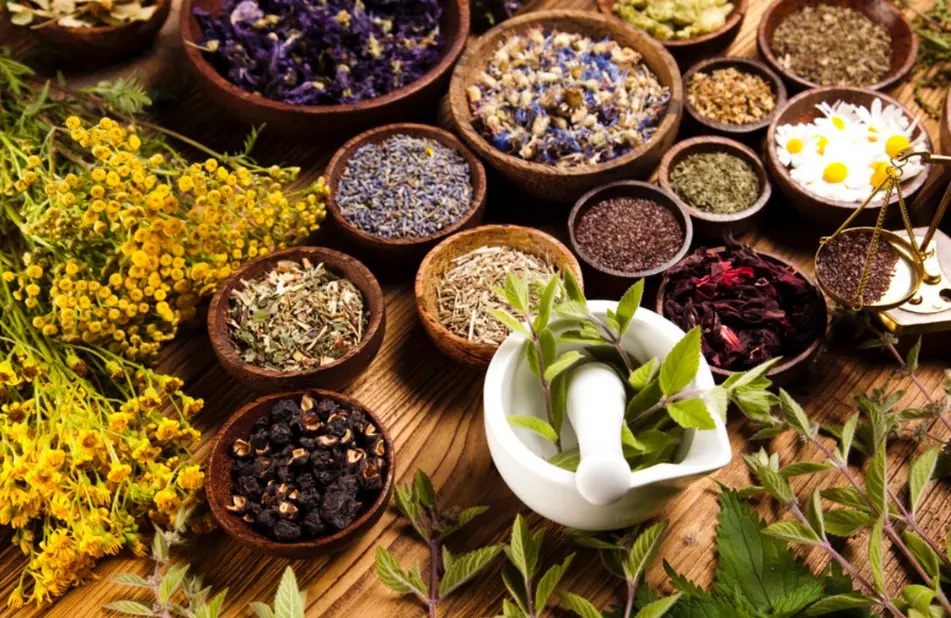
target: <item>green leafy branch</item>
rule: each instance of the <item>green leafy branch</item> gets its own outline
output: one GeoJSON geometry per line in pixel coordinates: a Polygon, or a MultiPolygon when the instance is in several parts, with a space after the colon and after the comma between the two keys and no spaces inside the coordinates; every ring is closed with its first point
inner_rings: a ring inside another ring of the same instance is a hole
{"type": "Polygon", "coordinates": [[[445,540],[486,511],[487,507],[480,506],[465,508],[445,508],[440,505],[431,479],[422,470],[417,470],[412,486],[396,486],[396,505],[429,548],[430,556],[428,583],[424,583],[423,577],[418,561],[406,572],[400,566],[395,556],[382,547],[377,547],[376,568],[378,577],[388,588],[400,594],[414,596],[427,606],[431,618],[436,618],[439,603],[452,593],[484,571],[502,550],[501,546],[495,545],[482,548],[462,554],[453,554],[445,545],[445,540]]]}
{"type": "Polygon", "coordinates": [[[527,523],[521,515],[517,515],[511,531],[510,543],[503,548],[508,561],[504,566],[502,572],[503,581],[512,598],[503,600],[503,618],[537,618],[542,615],[558,585],[566,573],[575,556],[571,554],[560,564],[555,565],[546,571],[537,582],[535,580],[542,572],[541,553],[544,540],[544,531],[531,532],[527,523]]]}

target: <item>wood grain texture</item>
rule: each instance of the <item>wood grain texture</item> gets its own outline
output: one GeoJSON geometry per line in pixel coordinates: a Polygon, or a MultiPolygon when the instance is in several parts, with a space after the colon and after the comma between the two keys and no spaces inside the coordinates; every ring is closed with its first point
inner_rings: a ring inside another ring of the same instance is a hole
{"type": "MultiPolygon", "coordinates": [[[[344,391],[380,415],[391,434],[397,450],[396,479],[405,483],[417,467],[429,472],[447,501],[461,505],[486,504],[492,508],[467,534],[454,540],[450,549],[458,551],[502,540],[516,512],[527,512],[500,480],[490,462],[481,415],[482,371],[453,364],[437,351],[417,321],[411,273],[385,277],[379,271],[389,322],[382,350],[368,371],[344,391]]],[[[225,616],[249,617],[248,601],[272,598],[285,565],[295,566],[300,583],[308,589],[308,618],[419,618],[424,612],[414,600],[398,598],[377,582],[373,571],[375,546],[388,547],[405,566],[418,559],[425,564],[427,552],[390,508],[368,535],[333,556],[303,562],[266,558],[231,541],[221,531],[196,539],[178,555],[217,589],[229,588],[225,616]]],[[[842,422],[851,412],[849,394],[883,385],[894,372],[894,360],[868,351],[856,353],[852,342],[830,341],[808,373],[789,387],[816,422],[842,422]]],[[[736,486],[750,481],[741,460],[736,459],[708,480],[699,481],[668,507],[671,527],[659,553],[679,571],[703,585],[711,583],[715,567],[716,480],[736,486]]],[[[207,409],[195,421],[204,434],[204,442],[196,457],[206,460],[216,432],[231,414],[254,397],[231,380],[216,361],[203,328],[183,333],[163,354],[161,368],[183,377],[187,393],[206,399],[207,409]]],[[[0,616],[70,618],[104,615],[101,605],[126,596],[127,590],[109,581],[109,576],[128,571],[146,575],[149,564],[125,554],[102,562],[97,569],[99,579],[69,593],[52,607],[14,612],[0,608],[0,616]]],[[[780,199],[769,205],[757,226],[742,238],[811,272],[818,232],[780,199]]],[[[247,127],[230,122],[191,85],[171,104],[156,109],[160,121],[226,150],[239,148],[247,127]]],[[[544,227],[565,240],[566,210],[515,196],[499,176],[489,178],[488,220],[544,227]]],[[[177,43],[177,21],[173,12],[150,56],[120,60],[116,67],[77,77],[72,83],[92,83],[139,67],[140,78],[172,84],[183,68],[177,43]]],[[[295,143],[273,139],[265,133],[255,154],[263,161],[302,165],[305,179],[314,179],[340,141],[323,139],[295,143]]],[[[497,614],[504,591],[496,565],[488,576],[481,578],[445,603],[441,616],[464,618],[497,614]]],[[[591,553],[582,552],[565,581],[567,589],[587,595],[606,608],[621,592],[591,553]]],[[[921,523],[941,539],[951,523],[948,486],[942,484],[920,507],[921,523]]],[[[0,601],[15,587],[23,560],[5,530],[0,532],[0,601]]],[[[769,2],[753,0],[742,30],[727,54],[754,57],[756,27],[769,2]]],[[[909,459],[918,447],[907,440],[893,446],[888,469],[896,489],[903,484],[909,459]]],[[[925,388],[937,397],[947,356],[923,360],[920,376],[925,388]]],[[[788,435],[769,445],[786,461],[797,454],[816,460],[820,455],[788,435]]],[[[728,426],[735,454],[756,449],[744,439],[751,433],[741,418],[733,415],[728,426]]],[[[35,42],[0,25],[0,39],[21,57],[35,48],[35,42]]],[[[595,10],[594,0],[533,0],[529,6],[595,10]]],[[[887,579],[895,590],[905,578],[905,570],[897,556],[886,555],[887,579]]],[[[659,563],[648,573],[648,583],[667,590],[666,577],[659,563]]],[[[840,482],[832,474],[795,486],[801,491],[840,482]]],[[[909,85],[891,94],[917,112],[909,85]]],[[[922,405],[926,401],[908,384],[903,405],[922,405]]],[[[569,550],[549,542],[548,559],[562,558],[569,550]]],[[[816,569],[828,564],[823,554],[811,553],[808,560],[816,569]]],[[[923,194],[944,191],[935,174],[923,194]]],[[[867,540],[864,536],[843,549],[850,556],[867,540]]],[[[941,426],[929,429],[938,438],[950,438],[941,426]]],[[[938,134],[937,121],[924,123],[934,138],[938,134]]],[[[932,105],[944,104],[935,92],[927,100],[932,105]]],[[[531,516],[532,527],[553,526],[531,516]]],[[[915,7],[926,8],[931,0],[915,0],[915,7]]],[[[320,242],[334,241],[328,232],[320,242]]]]}

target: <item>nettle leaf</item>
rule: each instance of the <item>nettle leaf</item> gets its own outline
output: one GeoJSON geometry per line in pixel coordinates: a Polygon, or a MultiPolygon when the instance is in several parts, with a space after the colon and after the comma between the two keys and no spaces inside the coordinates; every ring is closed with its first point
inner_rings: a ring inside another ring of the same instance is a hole
{"type": "Polygon", "coordinates": [[[649,383],[647,387],[629,399],[625,412],[625,419],[629,422],[634,421],[639,415],[648,410],[660,401],[663,395],[659,384],[659,380],[656,379],[649,383]]]}
{"type": "Polygon", "coordinates": [[[633,544],[622,565],[629,585],[635,586],[654,560],[669,524],[667,520],[653,525],[641,533],[633,544]]]}
{"type": "Polygon", "coordinates": [[[789,541],[805,544],[815,544],[820,541],[816,534],[811,528],[800,522],[794,521],[781,521],[768,526],[763,532],[768,535],[789,541]]]}
{"type": "Polygon", "coordinates": [[[884,518],[888,515],[882,515],[877,520],[873,526],[869,537],[868,556],[870,568],[872,573],[876,590],[881,593],[886,593],[883,564],[883,534],[884,518]]]}
{"type": "MultiPolygon", "coordinates": [[[[381,547],[377,547],[376,558],[376,571],[381,582],[393,591],[403,595],[413,593],[426,600],[425,587],[421,590],[411,576],[403,571],[395,557],[388,551],[381,547]]],[[[278,610],[277,601],[275,601],[275,610],[278,610]]],[[[292,598],[288,595],[288,601],[293,602],[292,598]]]]}
{"type": "Polygon", "coordinates": [[[578,467],[580,464],[580,450],[577,448],[573,448],[561,452],[554,455],[548,459],[548,463],[565,470],[572,472],[576,472],[578,467]]]}
{"type": "Polygon", "coordinates": [[[150,582],[144,578],[135,574],[129,573],[125,573],[110,578],[115,582],[124,585],[139,587],[151,587],[150,582]]]}
{"type": "Polygon", "coordinates": [[[547,327],[551,316],[554,300],[558,290],[560,280],[558,276],[554,275],[545,287],[541,294],[536,316],[533,325],[535,331],[538,332],[547,327]]]}
{"type": "Polygon", "coordinates": [[[668,397],[686,388],[694,378],[699,368],[701,339],[699,327],[695,327],[688,332],[671,350],[667,355],[662,364],[659,378],[661,392],[668,397]]]}
{"type": "Polygon", "coordinates": [[[130,600],[118,600],[105,605],[104,608],[108,610],[134,616],[153,616],[152,606],[139,602],[130,600]]]}
{"type": "Polygon", "coordinates": [[[508,423],[514,427],[527,429],[552,442],[558,441],[558,435],[554,428],[547,422],[534,416],[520,415],[515,415],[507,418],[508,423]]]}
{"type": "Polygon", "coordinates": [[[181,584],[189,568],[188,563],[175,563],[167,571],[159,587],[159,602],[163,605],[167,604],[171,597],[181,584]]]}
{"type": "Polygon", "coordinates": [[[517,276],[513,271],[509,271],[506,276],[504,286],[504,294],[507,301],[515,310],[524,313],[529,310],[529,293],[527,281],[517,276]]]}
{"type": "Polygon", "coordinates": [[[904,371],[909,375],[914,374],[918,368],[919,355],[922,343],[922,338],[920,335],[919,337],[914,345],[908,352],[906,356],[904,371]]]}
{"type": "Polygon", "coordinates": [[[702,430],[710,430],[715,429],[716,425],[714,420],[707,408],[703,400],[699,398],[690,399],[675,401],[668,403],[666,407],[668,413],[675,422],[682,427],[687,428],[696,428],[702,430]]]}
{"type": "Polygon", "coordinates": [[[641,391],[645,389],[652,380],[656,379],[660,364],[656,357],[654,357],[630,373],[628,377],[628,384],[637,391],[641,391]]]}
{"type": "Polygon", "coordinates": [[[818,490],[814,490],[811,494],[808,502],[806,514],[810,525],[820,539],[825,538],[826,532],[826,528],[821,498],[820,494],[818,490]]]}
{"type": "Polygon", "coordinates": [[[562,604],[568,609],[582,618],[603,618],[601,612],[596,609],[591,602],[580,596],[569,592],[559,592],[558,597],[562,604]]]}
{"type": "Polygon", "coordinates": [[[629,325],[641,303],[644,287],[644,281],[643,279],[636,282],[633,286],[628,289],[622,297],[617,307],[616,317],[619,328],[619,334],[623,335],[626,331],[629,325]]]}
{"type": "Polygon", "coordinates": [[[793,478],[799,476],[827,471],[835,468],[834,464],[827,462],[796,462],[780,469],[779,474],[784,478],[793,478]]]}
{"type": "Polygon", "coordinates": [[[858,592],[851,593],[837,594],[818,601],[807,609],[804,616],[807,617],[823,616],[834,612],[838,612],[853,609],[858,609],[870,607],[878,602],[875,597],[862,594],[858,592]]]}
{"type": "Polygon", "coordinates": [[[936,446],[929,449],[918,458],[913,461],[909,476],[909,504],[912,515],[916,514],[918,506],[919,506],[935,469],[940,451],[940,447],[936,446]]]}
{"type": "Polygon", "coordinates": [[[501,323],[508,327],[512,331],[519,333],[526,337],[531,337],[531,333],[528,327],[522,322],[504,310],[496,309],[490,309],[489,311],[492,316],[501,323]]]}
{"type": "Polygon", "coordinates": [[[570,301],[578,302],[585,305],[586,301],[580,286],[571,269],[565,269],[563,273],[566,294],[570,301]]]}
{"type": "Polygon", "coordinates": [[[912,532],[907,531],[903,534],[903,538],[907,547],[924,568],[926,572],[934,578],[940,578],[941,572],[940,558],[934,550],[923,538],[912,532]]]}
{"type": "Polygon", "coordinates": [[[706,595],[706,592],[696,584],[685,576],[676,572],[668,562],[664,559],[663,566],[665,571],[669,578],[669,583],[673,589],[688,596],[702,597],[706,595]]]}
{"type": "Polygon", "coordinates": [[[544,574],[537,584],[535,596],[535,604],[534,606],[536,614],[540,615],[554,591],[567,571],[573,560],[575,555],[571,553],[562,564],[553,566],[544,574]]]}
{"type": "Polygon", "coordinates": [[[887,480],[886,457],[886,450],[882,444],[876,451],[869,464],[866,473],[865,486],[866,492],[873,508],[875,509],[877,514],[887,513],[888,498],[886,488],[887,480]]]}
{"type": "Polygon", "coordinates": [[[665,614],[680,600],[682,593],[678,593],[655,601],[641,608],[634,618],[659,618],[665,614]]]}
{"type": "Polygon", "coordinates": [[[843,426],[839,440],[840,441],[839,454],[843,462],[847,462],[855,435],[856,427],[857,427],[860,415],[858,413],[849,418],[843,426]]]}
{"type": "Polygon", "coordinates": [[[717,385],[706,392],[706,400],[710,403],[711,412],[718,415],[725,423],[727,419],[727,413],[729,405],[729,394],[724,387],[717,385]]]}
{"type": "Polygon", "coordinates": [[[825,526],[827,533],[831,535],[845,538],[850,537],[860,530],[872,525],[876,522],[876,517],[870,514],[866,511],[858,511],[846,509],[837,509],[825,513],[825,526]]]}
{"type": "Polygon", "coordinates": [[[785,414],[787,423],[795,429],[801,435],[808,438],[814,434],[809,420],[802,408],[784,389],[780,389],[779,392],[780,405],[785,414]]]}
{"type": "Polygon", "coordinates": [[[584,357],[580,352],[573,350],[563,354],[553,363],[548,366],[544,372],[544,377],[547,382],[550,382],[558,375],[569,368],[584,357]]]}
{"type": "Polygon", "coordinates": [[[462,555],[452,557],[450,562],[445,564],[445,571],[440,581],[438,589],[439,598],[444,598],[479,574],[496,558],[502,550],[501,546],[484,547],[462,555]]]}

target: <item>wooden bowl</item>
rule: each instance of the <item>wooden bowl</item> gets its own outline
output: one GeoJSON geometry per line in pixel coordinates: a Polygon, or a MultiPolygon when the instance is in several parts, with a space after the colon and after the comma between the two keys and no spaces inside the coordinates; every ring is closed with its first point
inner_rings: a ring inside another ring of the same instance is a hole
{"type": "Polygon", "coordinates": [[[437,288],[442,276],[451,267],[453,259],[484,246],[508,246],[545,259],[559,270],[570,269],[583,287],[581,267],[569,249],[553,237],[536,229],[512,225],[486,225],[455,234],[438,244],[426,255],[419,268],[415,283],[416,308],[421,322],[438,349],[454,360],[471,365],[483,367],[488,365],[499,346],[470,341],[449,331],[438,319],[437,288]]]}
{"type": "MultiPolygon", "coordinates": [[[[778,112],[768,128],[765,145],[765,163],[772,179],[781,192],[799,213],[824,227],[837,227],[861,204],[820,197],[808,191],[791,178],[788,168],[780,163],[776,152],[775,137],[777,128],[782,125],[808,123],[819,115],[816,105],[823,102],[833,103],[839,100],[868,107],[875,98],[881,98],[883,105],[895,105],[904,112],[910,120],[916,116],[899,101],[885,94],[864,89],[829,87],[805,91],[793,97],[778,112]]],[[[919,174],[902,182],[901,186],[909,211],[914,212],[923,205],[923,201],[913,199],[914,194],[924,185],[933,169],[927,164],[919,174]]],[[[856,220],[855,225],[873,225],[881,208],[881,197],[877,196],[876,201],[869,204],[856,220]]],[[[916,135],[922,131],[925,137],[924,147],[931,152],[935,149],[925,128],[919,124],[916,135]]],[[[893,196],[889,209],[889,216],[898,217],[897,196],[893,196]]]]}
{"type": "MultiPolygon", "coordinates": [[[[808,372],[812,361],[818,353],[826,334],[827,326],[823,324],[816,339],[804,350],[794,357],[784,359],[770,370],[767,375],[776,385],[781,386],[794,383],[808,372]]],[[[813,279],[792,263],[772,254],[756,250],[757,254],[791,269],[806,280],[817,291],[820,313],[827,323],[828,308],[825,297],[821,292],[813,279]]],[[[658,289],[656,298],[655,311],[664,317],[670,319],[664,310],[666,290],[670,278],[665,274],[658,289]]],[[[708,363],[716,381],[721,382],[738,372],[721,368],[708,363]]],[[[722,246],[707,250],[712,253],[721,253],[727,249],[722,246]]]]}
{"type": "Polygon", "coordinates": [[[530,13],[507,20],[486,33],[467,51],[454,70],[449,92],[452,118],[463,141],[492,167],[533,197],[554,202],[568,203],[592,188],[615,180],[650,176],[662,155],[674,143],[682,114],[683,90],[678,68],[672,56],[646,33],[628,26],[619,20],[588,11],[552,10],[530,13]],[[583,34],[596,39],[608,37],[641,53],[644,62],[657,77],[659,82],[670,89],[671,97],[667,111],[652,139],[624,155],[597,165],[571,169],[562,169],[525,160],[502,152],[489,143],[474,126],[466,91],[474,83],[503,40],[512,35],[536,26],[583,34]]]}
{"type": "Polygon", "coordinates": [[[639,280],[658,275],[681,260],[689,249],[693,238],[693,227],[687,210],[667,191],[651,183],[638,181],[619,181],[602,186],[588,192],[579,199],[571,210],[568,221],[568,228],[572,249],[582,262],[589,286],[618,296],[639,280]],[[651,269],[634,272],[622,272],[599,265],[590,258],[578,244],[575,235],[576,224],[581,214],[591,206],[608,199],[618,197],[643,198],[657,203],[669,209],[679,221],[684,233],[683,243],[679,251],[667,262],[651,269]]]}
{"type": "Polygon", "coordinates": [[[331,552],[351,542],[369,530],[380,518],[384,512],[392,494],[395,469],[395,457],[393,443],[388,432],[378,417],[357,401],[338,393],[320,390],[303,390],[264,396],[242,407],[228,420],[218,433],[212,448],[207,467],[206,491],[209,506],[213,516],[225,533],[244,546],[260,554],[298,559],[310,558],[331,552]],[[300,399],[306,393],[314,397],[334,399],[343,406],[360,410],[375,424],[386,444],[385,458],[387,467],[384,485],[374,503],[356,520],[348,527],[332,535],[313,540],[293,543],[277,542],[258,532],[239,517],[226,510],[231,501],[232,482],[231,475],[232,462],[230,451],[235,439],[247,439],[255,422],[269,412],[277,401],[288,398],[300,399]]]}
{"type": "Polygon", "coordinates": [[[907,18],[896,6],[886,0],[776,0],[762,15],[757,32],[757,47],[767,64],[785,80],[788,87],[794,92],[823,86],[798,76],[782,66],[772,50],[772,42],[776,28],[787,18],[807,6],[814,6],[820,4],[830,4],[850,8],[863,14],[872,21],[883,26],[892,39],[892,55],[889,69],[879,82],[865,87],[872,90],[887,90],[893,88],[908,77],[916,61],[919,42],[907,18]]]}
{"type": "Polygon", "coordinates": [[[350,135],[374,126],[419,117],[435,105],[449,82],[450,70],[465,47],[470,25],[469,3],[464,0],[444,0],[440,29],[445,40],[440,61],[421,77],[410,84],[380,97],[351,104],[312,106],[297,106],[265,98],[243,90],[222,77],[196,46],[203,39],[198,21],[193,14],[193,9],[202,8],[213,14],[219,14],[222,0],[184,0],[181,8],[180,30],[188,62],[196,76],[198,85],[210,99],[227,113],[240,121],[253,125],[267,124],[268,130],[298,140],[339,135],[350,135]]]}
{"type": "Polygon", "coordinates": [[[137,52],[151,45],[167,19],[171,8],[172,0],[155,0],[155,4],[158,8],[150,19],[114,26],[104,26],[88,28],[66,28],[53,23],[37,28],[32,28],[31,32],[44,41],[54,45],[75,59],[90,59],[117,58],[137,52]]]}
{"type": "Polygon", "coordinates": [[[323,247],[296,247],[277,252],[252,260],[237,270],[219,286],[210,303],[208,317],[208,330],[212,346],[221,365],[234,379],[250,390],[262,393],[288,391],[321,386],[342,389],[363,373],[378,353],[384,338],[385,326],[385,310],[383,293],[373,274],[361,263],[348,255],[323,247]],[[270,272],[279,261],[302,261],[305,257],[313,263],[324,263],[331,272],[348,279],[362,292],[369,315],[367,330],[359,344],[334,362],[316,368],[295,372],[281,372],[244,363],[230,339],[227,320],[232,292],[246,280],[256,280],[270,272]]]}
{"type": "Polygon", "coordinates": [[[690,139],[679,142],[664,155],[658,171],[658,180],[660,187],[666,191],[680,207],[688,212],[693,222],[694,229],[698,235],[709,237],[720,237],[726,234],[738,235],[750,228],[761,213],[771,196],[771,186],[764,166],[753,150],[733,140],[721,137],[705,136],[690,139]],[[733,213],[719,214],[707,212],[693,207],[680,197],[670,184],[670,173],[687,156],[705,152],[726,152],[736,156],[747,162],[759,176],[760,196],[748,209],[733,213]]]}
{"type": "Polygon", "coordinates": [[[787,100],[787,91],[780,77],[760,61],[746,58],[732,57],[719,57],[702,60],[691,67],[683,76],[685,95],[685,114],[684,123],[698,133],[712,134],[741,139],[748,137],[757,137],[761,138],[772,119],[787,100]],[[715,71],[732,67],[744,73],[759,76],[769,84],[775,98],[775,105],[772,111],[760,120],[749,124],[738,125],[719,122],[706,118],[691,104],[688,89],[691,80],[696,73],[710,74],[715,71]]]}
{"type": "Polygon", "coordinates": [[[353,138],[341,147],[332,158],[324,173],[330,192],[326,210],[336,225],[338,235],[375,259],[392,263],[418,261],[438,242],[459,230],[477,226],[484,214],[486,198],[486,181],[485,170],[478,158],[450,133],[432,126],[415,124],[392,124],[367,131],[353,138]],[[342,179],[350,159],[357,150],[366,144],[376,144],[400,134],[433,139],[461,154],[469,166],[473,192],[470,209],[457,221],[434,234],[416,238],[386,239],[363,231],[345,219],[335,199],[338,185],[342,179]]]}
{"type": "MultiPolygon", "coordinates": [[[[734,0],[735,7],[733,11],[728,17],[723,27],[715,31],[688,39],[666,40],[658,40],[672,55],[681,67],[689,66],[698,60],[716,55],[729,47],[736,38],[742,26],[748,7],[748,0],[734,0]]],[[[613,8],[616,0],[597,0],[598,9],[604,14],[620,21],[630,27],[635,27],[622,19],[614,13],[613,8]]]]}

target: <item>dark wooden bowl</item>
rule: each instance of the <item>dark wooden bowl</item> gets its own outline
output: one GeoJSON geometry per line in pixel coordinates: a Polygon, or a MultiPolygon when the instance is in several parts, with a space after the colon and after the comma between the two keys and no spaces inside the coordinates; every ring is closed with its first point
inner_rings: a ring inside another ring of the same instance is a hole
{"type": "Polygon", "coordinates": [[[327,210],[341,237],[374,259],[391,263],[417,261],[441,240],[458,231],[478,225],[484,214],[486,198],[486,179],[484,167],[477,157],[469,150],[451,133],[432,126],[415,124],[392,124],[367,131],[353,138],[341,147],[332,158],[324,173],[330,192],[327,210]],[[387,239],[362,231],[344,218],[335,200],[337,189],[351,157],[362,145],[380,143],[393,136],[401,134],[433,139],[461,154],[469,166],[473,192],[470,209],[456,222],[431,235],[415,238],[387,239]]]}
{"type": "Polygon", "coordinates": [[[250,390],[262,393],[288,391],[316,387],[344,388],[365,371],[380,349],[385,333],[385,309],[383,293],[373,274],[361,263],[348,255],[323,247],[296,247],[277,252],[252,260],[237,270],[219,286],[210,303],[208,315],[208,330],[212,346],[221,365],[234,379],[250,390]],[[227,320],[232,292],[241,285],[243,280],[253,280],[263,277],[273,269],[279,261],[299,261],[306,258],[313,263],[323,262],[333,273],[351,280],[362,293],[369,315],[367,330],[359,344],[342,357],[329,364],[303,371],[286,373],[260,367],[243,362],[230,339],[227,320]]]}
{"type": "Polygon", "coordinates": [[[31,29],[40,39],[55,46],[75,59],[98,59],[109,58],[114,59],[137,52],[151,45],[167,19],[171,8],[172,0],[154,0],[158,8],[149,20],[133,22],[121,25],[86,28],[65,28],[54,23],[31,29]]]}
{"type": "MultiPolygon", "coordinates": [[[[689,39],[665,40],[658,40],[672,55],[681,67],[686,67],[701,59],[716,55],[730,46],[737,36],[741,28],[748,9],[748,0],[734,0],[735,7],[733,11],[728,17],[723,27],[715,31],[689,39]]],[[[616,0],[596,0],[600,12],[622,22],[633,28],[634,26],[626,22],[613,12],[613,8],[616,0]]]]}
{"type": "Polygon", "coordinates": [[[221,76],[195,45],[202,40],[201,28],[193,13],[193,8],[202,8],[215,15],[220,12],[221,0],[184,0],[181,7],[180,30],[188,62],[196,76],[198,85],[210,99],[227,113],[240,121],[253,125],[267,124],[268,130],[296,140],[320,137],[350,135],[374,126],[418,118],[435,105],[449,82],[450,70],[462,52],[468,36],[470,21],[469,2],[462,0],[444,0],[440,29],[445,40],[440,61],[418,80],[400,89],[373,99],[351,104],[316,106],[297,106],[268,99],[243,90],[221,76]]]}
{"type": "MultiPolygon", "coordinates": [[[[792,358],[784,359],[769,371],[767,375],[776,385],[781,386],[794,383],[805,375],[808,371],[812,361],[818,353],[826,334],[826,328],[824,324],[819,331],[819,335],[804,351],[792,358]]],[[[818,288],[814,280],[793,264],[775,255],[757,250],[756,254],[790,268],[805,279],[808,283],[816,289],[821,309],[820,313],[828,320],[827,314],[828,310],[825,297],[818,288]]],[[[656,298],[655,311],[666,318],[670,319],[664,311],[665,295],[669,277],[665,274],[658,289],[656,298]]],[[[737,372],[730,370],[724,369],[708,364],[718,384],[737,372]]],[[[727,247],[717,247],[707,250],[713,253],[719,253],[725,251],[727,247]]]]}
{"type": "Polygon", "coordinates": [[[916,61],[919,42],[907,18],[894,4],[885,0],[776,0],[762,15],[757,32],[757,47],[767,64],[783,78],[791,91],[796,92],[821,86],[796,75],[783,67],[772,50],[772,42],[776,28],[787,18],[807,6],[814,6],[820,4],[831,4],[850,8],[863,14],[872,21],[883,26],[892,39],[892,56],[889,70],[878,83],[867,85],[868,90],[887,90],[893,88],[908,77],[916,61]]]}
{"type": "Polygon", "coordinates": [[[725,234],[739,235],[750,228],[763,210],[771,196],[771,186],[764,166],[753,150],[733,140],[721,137],[709,136],[702,136],[679,142],[664,155],[658,171],[658,183],[678,204],[690,214],[696,235],[711,237],[721,237],[725,234]],[[738,212],[725,214],[715,214],[695,208],[682,199],[670,185],[670,173],[687,156],[700,153],[721,151],[732,154],[744,160],[752,167],[759,177],[760,196],[749,208],[738,212]]]}
{"type": "Polygon", "coordinates": [[[470,341],[451,332],[438,321],[437,289],[443,275],[451,266],[453,259],[484,246],[508,246],[545,259],[559,270],[570,269],[583,287],[581,267],[569,249],[553,237],[536,229],[512,225],[486,225],[455,234],[435,246],[423,260],[418,271],[415,283],[416,307],[421,322],[438,349],[454,360],[474,366],[487,366],[499,346],[470,341]]]}
{"type": "Polygon", "coordinates": [[[620,295],[638,280],[647,278],[660,274],[681,260],[689,249],[693,238],[693,228],[688,211],[667,191],[651,183],[638,181],[618,181],[591,190],[580,198],[571,210],[568,221],[568,228],[572,249],[582,262],[588,286],[616,295],[620,295]],[[652,269],[635,272],[623,272],[607,268],[596,263],[580,248],[575,237],[576,223],[581,214],[591,206],[605,200],[619,197],[643,198],[657,203],[669,209],[679,221],[683,229],[684,237],[682,247],[672,258],[665,263],[652,269]]]}
{"type": "Polygon", "coordinates": [[[702,60],[694,65],[684,74],[683,81],[685,92],[685,112],[684,125],[698,133],[705,133],[740,139],[748,137],[761,137],[777,112],[787,101],[787,91],[780,77],[760,61],[746,58],[732,57],[719,57],[702,60]],[[757,122],[741,125],[729,124],[711,120],[701,115],[690,101],[689,84],[694,75],[698,73],[709,74],[717,70],[726,69],[732,67],[742,72],[761,77],[769,84],[775,98],[775,105],[772,112],[757,122]]]}
{"type": "MultiPolygon", "coordinates": [[[[820,197],[808,191],[792,179],[787,168],[781,164],[776,153],[775,134],[777,127],[789,124],[799,124],[811,122],[819,115],[816,105],[823,102],[833,103],[839,100],[868,107],[875,98],[881,98],[883,105],[896,105],[910,120],[915,117],[911,111],[897,100],[885,94],[864,89],[829,87],[805,91],[791,98],[783,108],[779,110],[768,128],[765,145],[765,163],[773,181],[787,199],[800,214],[826,228],[839,226],[860,204],[820,197]]],[[[923,201],[913,199],[914,194],[924,185],[932,171],[932,166],[926,164],[921,173],[900,183],[909,212],[915,212],[923,206],[923,201]]],[[[873,225],[881,208],[880,195],[875,202],[869,204],[855,221],[855,225],[873,225]]],[[[933,144],[925,128],[920,123],[916,134],[923,132],[925,136],[925,150],[934,151],[933,144]]],[[[889,216],[898,217],[897,195],[890,201],[889,216]]]]}
{"type": "Polygon", "coordinates": [[[587,11],[551,10],[530,13],[507,20],[485,34],[467,51],[454,70],[449,92],[451,112],[457,131],[465,142],[476,154],[513,183],[534,197],[554,202],[569,203],[591,188],[616,180],[650,176],[662,155],[675,141],[682,114],[683,90],[679,70],[672,56],[657,42],[644,32],[628,26],[619,20],[587,11]],[[597,165],[571,169],[562,169],[525,160],[502,152],[489,143],[474,126],[466,91],[474,83],[503,40],[509,36],[536,26],[583,34],[596,39],[608,37],[641,53],[644,62],[657,77],[659,82],[670,89],[671,97],[667,111],[652,139],[627,154],[597,165]]]}
{"type": "Polygon", "coordinates": [[[207,466],[206,492],[209,506],[213,516],[225,533],[242,545],[259,554],[297,559],[305,559],[332,552],[351,542],[369,530],[380,518],[384,512],[392,494],[395,469],[395,453],[393,443],[388,432],[378,417],[357,401],[335,392],[319,390],[303,390],[264,396],[242,407],[229,419],[217,434],[207,466]],[[282,543],[274,541],[258,532],[240,518],[225,509],[231,502],[232,489],[230,449],[236,439],[247,439],[255,422],[270,411],[276,401],[287,398],[299,399],[306,394],[316,397],[333,399],[343,406],[362,411],[377,427],[386,444],[385,459],[387,463],[386,479],[378,497],[361,516],[348,527],[332,535],[315,540],[293,543],[282,543]]]}

